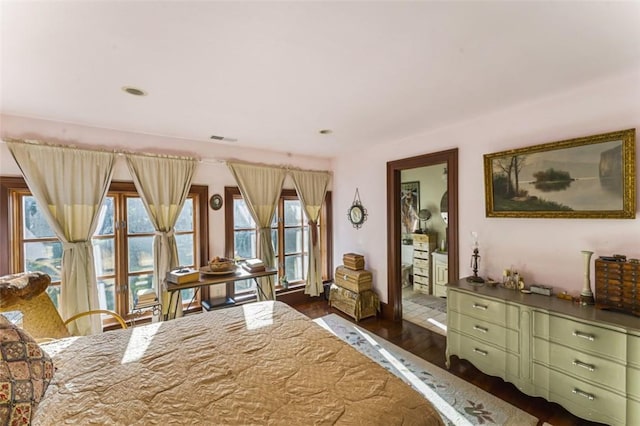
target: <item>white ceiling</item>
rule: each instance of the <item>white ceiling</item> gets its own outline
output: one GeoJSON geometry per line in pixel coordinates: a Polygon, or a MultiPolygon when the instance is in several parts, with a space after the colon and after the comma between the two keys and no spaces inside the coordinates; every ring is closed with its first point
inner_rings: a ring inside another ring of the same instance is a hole
{"type": "Polygon", "coordinates": [[[237,139],[237,145],[330,157],[378,143],[393,141],[433,128],[562,90],[636,66],[640,61],[640,2],[327,2],[83,1],[1,1],[1,113],[143,133],[206,141],[213,134],[237,139]],[[121,86],[136,86],[148,92],[147,97],[135,97],[122,92],[121,86]],[[319,129],[333,129],[332,135],[318,135],[319,129]]]}

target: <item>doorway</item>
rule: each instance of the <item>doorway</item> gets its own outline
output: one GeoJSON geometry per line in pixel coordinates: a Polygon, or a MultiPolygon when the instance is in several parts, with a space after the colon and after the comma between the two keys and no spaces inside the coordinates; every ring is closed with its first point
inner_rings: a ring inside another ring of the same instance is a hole
{"type": "Polygon", "coordinates": [[[388,312],[382,312],[385,317],[398,321],[402,319],[402,255],[401,251],[403,235],[401,228],[401,215],[402,171],[428,166],[445,165],[447,171],[446,198],[444,196],[442,210],[446,209],[448,225],[446,229],[446,235],[448,270],[448,283],[457,280],[459,275],[458,220],[458,148],[450,150],[398,160],[387,163],[387,212],[388,292],[388,312]]]}

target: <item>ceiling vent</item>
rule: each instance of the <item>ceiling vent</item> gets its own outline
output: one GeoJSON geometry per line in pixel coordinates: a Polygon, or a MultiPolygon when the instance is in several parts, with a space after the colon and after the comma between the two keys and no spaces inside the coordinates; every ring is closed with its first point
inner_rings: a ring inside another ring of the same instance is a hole
{"type": "Polygon", "coordinates": [[[237,139],[235,138],[230,138],[222,136],[214,135],[212,135],[211,137],[210,135],[210,139],[221,141],[230,142],[237,142],[237,139]]]}

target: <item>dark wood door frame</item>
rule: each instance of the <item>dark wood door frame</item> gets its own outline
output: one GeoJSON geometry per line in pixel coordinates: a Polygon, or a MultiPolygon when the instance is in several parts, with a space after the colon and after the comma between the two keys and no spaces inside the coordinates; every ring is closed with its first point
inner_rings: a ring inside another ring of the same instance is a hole
{"type": "Polygon", "coordinates": [[[401,272],[401,240],[400,207],[401,175],[402,170],[410,169],[446,163],[448,175],[447,185],[448,197],[448,224],[447,233],[448,255],[448,281],[452,282],[458,279],[459,273],[458,198],[458,148],[394,161],[387,162],[387,244],[388,262],[387,271],[388,305],[383,313],[384,317],[399,321],[402,317],[401,272]]]}

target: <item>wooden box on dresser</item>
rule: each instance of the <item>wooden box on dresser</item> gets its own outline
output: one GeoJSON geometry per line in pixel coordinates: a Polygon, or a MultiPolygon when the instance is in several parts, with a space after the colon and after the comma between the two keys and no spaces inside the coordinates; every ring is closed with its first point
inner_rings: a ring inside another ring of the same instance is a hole
{"type": "Polygon", "coordinates": [[[609,308],[640,316],[640,264],[636,259],[632,260],[610,261],[600,258],[595,260],[595,280],[596,306],[603,308],[609,308]]]}
{"type": "Polygon", "coordinates": [[[497,376],[515,385],[524,393],[558,403],[577,416],[593,421],[616,425],[640,424],[640,319],[630,315],[598,309],[593,306],[584,306],[552,296],[525,294],[512,290],[472,285],[464,279],[448,285],[447,317],[448,321],[447,364],[452,354],[468,360],[486,374],[497,376]]]}
{"type": "Polygon", "coordinates": [[[432,292],[431,286],[432,280],[431,266],[432,266],[431,256],[437,245],[437,235],[433,233],[427,233],[425,234],[413,234],[413,285],[414,291],[418,291],[427,294],[432,292]]]}

